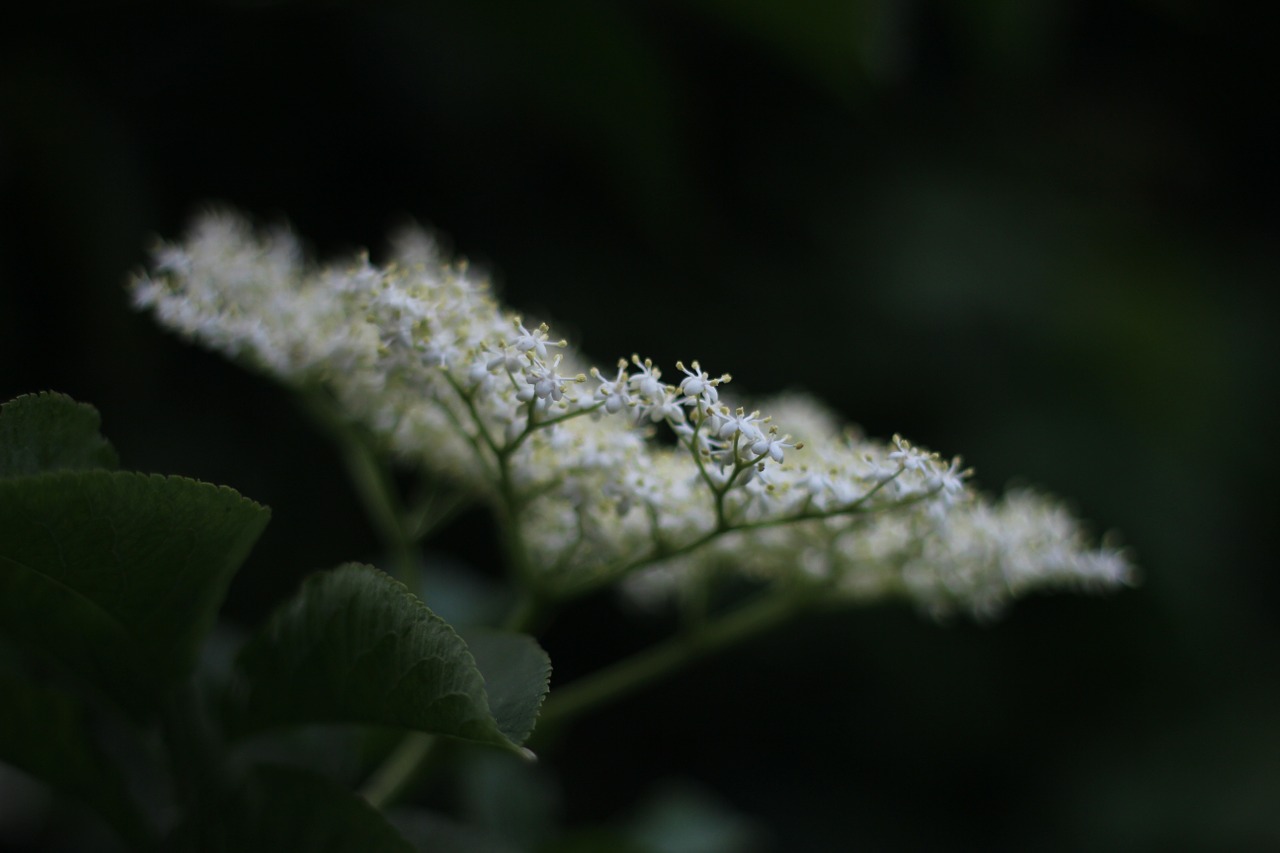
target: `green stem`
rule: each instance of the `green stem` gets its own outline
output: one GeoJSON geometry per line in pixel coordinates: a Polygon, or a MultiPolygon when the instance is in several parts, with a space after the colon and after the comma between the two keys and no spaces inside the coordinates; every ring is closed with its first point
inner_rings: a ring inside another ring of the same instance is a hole
{"type": "Polygon", "coordinates": [[[406,514],[405,529],[412,542],[420,542],[426,540],[437,530],[448,524],[463,510],[467,508],[474,499],[473,495],[462,493],[454,494],[448,497],[441,497],[439,492],[435,492],[426,502],[419,504],[406,514]]]}
{"type": "Polygon", "coordinates": [[[500,475],[499,490],[501,505],[501,534],[502,544],[510,570],[522,589],[534,589],[533,572],[525,546],[522,528],[522,514],[524,506],[516,492],[510,465],[510,457],[504,453],[499,459],[499,471],[500,475]]]}
{"type": "MultiPolygon", "coordinates": [[[[511,469],[511,457],[518,444],[536,427],[532,424],[513,442],[504,446],[498,444],[486,427],[472,396],[446,371],[444,376],[467,409],[476,428],[479,441],[471,441],[482,462],[487,462],[482,448],[488,449],[495,464],[499,490],[501,534],[504,552],[521,592],[521,598],[507,623],[517,629],[526,627],[536,621],[541,608],[541,600],[536,592],[531,569],[521,530],[521,515],[524,503],[516,491],[511,469]]],[[[419,733],[405,735],[372,774],[362,790],[364,797],[377,808],[384,808],[395,800],[412,780],[431,753],[434,740],[432,736],[419,733]]]]}
{"type": "MultiPolygon", "coordinates": [[[[517,581],[523,586],[532,587],[532,576],[521,530],[521,514],[524,504],[516,492],[511,469],[511,458],[517,446],[535,427],[532,423],[511,443],[500,445],[487,428],[474,400],[473,394],[468,391],[446,370],[443,375],[468,410],[483,445],[489,449],[497,469],[500,506],[500,522],[502,529],[502,546],[517,581]]],[[[475,445],[478,453],[483,458],[479,445],[475,445]]]]}
{"type": "Polygon", "coordinates": [[[525,429],[519,434],[505,448],[508,452],[514,450],[538,429],[590,414],[602,408],[605,403],[600,402],[561,414],[535,420],[532,411],[525,429]]]}
{"type": "Polygon", "coordinates": [[[435,736],[417,731],[404,737],[389,756],[373,773],[359,792],[374,807],[381,810],[392,804],[414,778],[423,763],[434,747],[436,740],[435,736]]]}
{"type": "Polygon", "coordinates": [[[364,436],[336,411],[322,391],[303,391],[300,396],[307,411],[338,444],[346,468],[360,500],[384,547],[388,550],[398,578],[416,594],[421,595],[421,581],[414,545],[414,538],[406,523],[406,516],[390,474],[364,436]]]}
{"type": "Polygon", "coordinates": [[[587,711],[597,709],[643,688],[695,662],[754,635],[760,634],[791,619],[809,604],[818,586],[788,591],[767,593],[759,599],[728,614],[705,622],[694,632],[674,637],[551,692],[544,705],[538,723],[540,732],[573,719],[587,711]]]}
{"type": "Polygon", "coordinates": [[[519,633],[537,634],[537,628],[546,614],[546,601],[532,590],[528,590],[518,598],[507,617],[503,623],[503,630],[519,633]]]}
{"type": "MultiPolygon", "coordinates": [[[[845,506],[823,511],[806,509],[791,515],[748,522],[731,523],[719,520],[717,526],[687,542],[677,546],[659,542],[647,554],[601,573],[590,579],[570,585],[563,585],[555,590],[555,600],[562,603],[582,597],[603,587],[611,585],[645,567],[698,550],[710,542],[735,532],[757,530],[831,518],[892,511],[920,502],[937,493],[939,487],[916,496],[885,507],[866,507],[866,503],[889,482],[897,478],[905,469],[900,468],[893,475],[881,481],[860,498],[845,506]]],[[[724,495],[718,492],[717,499],[722,500],[724,495]]],[[[722,509],[717,512],[723,520],[722,509]]]]}

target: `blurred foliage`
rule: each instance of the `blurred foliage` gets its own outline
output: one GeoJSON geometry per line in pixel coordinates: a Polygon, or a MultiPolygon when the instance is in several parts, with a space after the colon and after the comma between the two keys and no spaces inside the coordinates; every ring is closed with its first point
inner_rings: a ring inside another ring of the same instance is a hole
{"type": "MultiPolygon", "coordinates": [[[[218,200],[295,226],[322,254],[381,241],[404,218],[428,222],[496,276],[509,303],[550,318],[604,363],[637,350],[663,363],[698,357],[711,371],[732,370],[740,394],[809,389],[878,435],[899,431],[945,453],[960,451],[993,489],[1017,475],[1073,498],[1099,529],[1120,529],[1146,573],[1142,588],[1109,600],[1041,599],[1020,604],[1003,625],[935,628],[894,607],[821,620],[719,660],[578,727],[551,761],[566,826],[587,832],[629,811],[658,785],[687,779],[714,792],[782,849],[1218,849],[1280,845],[1280,640],[1276,615],[1280,586],[1263,540],[1274,513],[1278,186],[1266,116],[1277,82],[1269,28],[1209,5],[1160,0],[937,3],[849,2],[479,2],[382,11],[245,3],[200,11],[28,9],[29,22],[0,29],[0,399],[49,387],[95,403],[128,467],[221,481],[276,509],[275,520],[232,588],[230,616],[255,623],[315,567],[378,556],[334,452],[271,385],[166,336],[129,310],[121,284],[157,234],[176,235],[192,211],[218,200]],[[775,699],[750,720],[731,713],[765,688],[775,699]],[[700,720],[675,712],[685,706],[725,708],[700,720]]],[[[659,627],[598,600],[554,625],[546,640],[560,680],[642,644],[659,627]]],[[[440,539],[441,550],[490,572],[484,519],[464,517],[440,539]]]]}

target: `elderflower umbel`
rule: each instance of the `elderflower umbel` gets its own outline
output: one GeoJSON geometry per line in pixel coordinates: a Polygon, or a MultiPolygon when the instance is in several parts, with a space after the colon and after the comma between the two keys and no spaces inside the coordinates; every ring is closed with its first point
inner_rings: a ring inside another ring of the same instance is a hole
{"type": "Polygon", "coordinates": [[[1037,587],[1107,588],[1130,581],[1134,570],[1115,549],[1092,549],[1076,521],[1049,497],[1020,491],[994,502],[972,491],[959,459],[946,460],[897,436],[888,444],[865,439],[807,397],[781,397],[754,411],[726,400],[727,374],[712,376],[696,361],[675,363],[683,378],[670,385],[650,359],[621,359],[611,377],[586,364],[570,344],[502,307],[466,264],[443,259],[426,235],[412,230],[396,238],[391,263],[377,268],[365,257],[317,269],[306,264],[296,241],[286,230],[259,235],[233,214],[214,214],[199,220],[184,243],[158,248],[152,270],[131,285],[135,304],[181,334],[300,388],[323,387],[348,418],[369,427],[400,459],[433,472],[491,503],[510,529],[529,580],[554,596],[619,582],[639,597],[665,596],[684,589],[715,565],[731,565],[765,581],[803,577],[857,601],[898,594],[937,614],[963,608],[981,615],[997,612],[1010,598],[1037,587]],[[675,442],[657,440],[665,429],[675,442]]]}

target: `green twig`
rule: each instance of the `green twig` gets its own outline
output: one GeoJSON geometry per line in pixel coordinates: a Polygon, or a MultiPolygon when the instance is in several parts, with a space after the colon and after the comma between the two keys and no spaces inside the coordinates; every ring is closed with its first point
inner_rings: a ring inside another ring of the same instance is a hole
{"type": "Polygon", "coordinates": [[[406,514],[401,506],[398,494],[389,472],[364,434],[337,411],[322,390],[303,390],[300,397],[307,411],[338,445],[346,468],[360,500],[384,547],[388,550],[398,578],[416,594],[421,595],[421,583],[413,533],[408,527],[406,514]]]}
{"type": "MultiPolygon", "coordinates": [[[[888,483],[897,478],[905,469],[899,468],[894,474],[880,481],[865,494],[849,504],[829,510],[805,509],[790,515],[745,522],[718,522],[716,527],[680,545],[658,543],[647,553],[630,561],[598,573],[592,577],[574,584],[565,584],[554,590],[555,600],[562,603],[582,597],[599,589],[616,583],[623,578],[644,568],[697,550],[711,542],[732,533],[784,526],[839,517],[894,511],[920,502],[934,495],[940,490],[940,486],[913,497],[882,507],[868,507],[867,502],[888,483]]],[[[723,494],[717,492],[717,500],[723,500],[723,494]]]]}
{"type": "Polygon", "coordinates": [[[731,645],[780,625],[795,616],[809,604],[820,587],[813,586],[784,591],[773,590],[765,593],[757,600],[725,615],[706,621],[694,632],[674,637],[551,692],[544,705],[538,721],[539,733],[571,720],[587,711],[595,710],[641,689],[701,659],[709,656],[731,645]]]}
{"type": "Polygon", "coordinates": [[[388,757],[374,772],[359,792],[375,808],[382,809],[393,803],[396,799],[413,780],[425,760],[431,752],[436,742],[435,736],[418,731],[404,737],[388,757]]]}

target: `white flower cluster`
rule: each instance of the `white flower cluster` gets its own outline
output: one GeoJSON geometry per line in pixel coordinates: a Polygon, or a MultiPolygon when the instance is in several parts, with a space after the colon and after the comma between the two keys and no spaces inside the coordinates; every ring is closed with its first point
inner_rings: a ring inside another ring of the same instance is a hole
{"type": "Polygon", "coordinates": [[[994,504],[971,491],[958,460],[944,460],[898,437],[885,445],[838,428],[831,416],[807,397],[780,398],[769,405],[770,415],[731,403],[722,391],[731,378],[678,362],[675,385],[650,361],[633,355],[608,372],[586,367],[566,341],[552,339],[549,329],[504,310],[464,263],[448,263],[423,233],[407,233],[395,242],[393,263],[375,268],[364,255],[345,265],[312,269],[287,231],[258,237],[242,219],[221,213],[201,219],[183,244],[159,248],[152,273],[138,277],[131,288],[136,306],[151,309],[162,323],[231,357],[245,360],[291,385],[326,388],[347,416],[365,424],[399,456],[491,501],[518,547],[526,576],[553,594],[568,594],[621,580],[642,599],[687,587],[714,566],[731,565],[765,579],[812,578],[856,599],[903,593],[930,610],[994,612],[1011,597],[1035,586],[1111,586],[1131,580],[1131,566],[1116,550],[1091,550],[1076,522],[1052,500],[1021,492],[994,504]]]}

